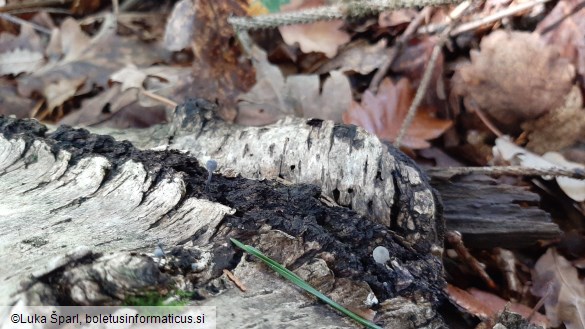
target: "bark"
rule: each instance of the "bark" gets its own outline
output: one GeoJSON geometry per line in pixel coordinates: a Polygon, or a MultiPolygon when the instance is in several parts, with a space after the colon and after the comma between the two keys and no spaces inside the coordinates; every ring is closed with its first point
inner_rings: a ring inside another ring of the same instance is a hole
{"type": "Polygon", "coordinates": [[[442,208],[426,177],[411,159],[390,145],[385,144],[359,127],[336,124],[330,121],[289,117],[273,125],[261,127],[248,127],[232,125],[214,117],[215,105],[203,100],[193,100],[178,107],[171,123],[148,130],[134,131],[95,130],[121,140],[127,140],[140,149],[175,149],[187,152],[203,163],[210,159],[217,161],[219,172],[228,176],[238,174],[249,179],[280,178],[293,183],[301,183],[319,185],[323,194],[333,199],[337,204],[351,208],[364,217],[384,225],[403,236],[408,244],[422,251],[441,249],[443,235],[442,208]]]}
{"type": "MultiPolygon", "coordinates": [[[[213,117],[214,105],[203,101],[194,101],[178,108],[172,124],[139,131],[100,130],[120,140],[129,140],[139,148],[167,148],[187,151],[204,162],[210,159],[218,160],[220,172],[230,176],[236,172],[250,179],[281,178],[296,183],[308,183],[320,186],[324,194],[332,198],[340,205],[350,207],[362,215],[385,225],[402,234],[415,246],[422,246],[422,250],[439,249],[440,245],[435,243],[443,234],[430,218],[434,218],[438,203],[427,183],[425,175],[421,175],[409,158],[360,129],[316,120],[293,118],[265,127],[244,127],[228,124],[213,117]],[[408,209],[415,209],[415,213],[410,213],[408,209]]],[[[486,176],[466,176],[432,181],[431,185],[440,192],[444,203],[444,217],[449,229],[461,232],[466,244],[475,248],[513,248],[530,246],[540,239],[552,239],[559,236],[560,230],[547,213],[538,207],[540,196],[520,187],[497,183],[486,176]]]]}
{"type": "Polygon", "coordinates": [[[350,327],[355,325],[291,286],[266,267],[235,249],[229,242],[230,236],[254,246],[294,271],[339,302],[355,310],[366,310],[378,301],[376,323],[399,328],[437,328],[444,325],[436,311],[444,283],[440,259],[443,225],[440,203],[418,167],[398,151],[390,149],[360,129],[319,121],[285,120],[280,133],[264,128],[232,128],[211,118],[211,104],[199,101],[180,107],[175,122],[145,131],[126,131],[123,136],[142,147],[170,145],[180,150],[140,150],[128,142],[119,142],[110,137],[64,127],[51,132],[33,120],[0,119],[0,233],[0,262],[3,266],[0,277],[0,303],[83,305],[117,304],[132,294],[141,294],[146,290],[165,291],[170,286],[195,292],[202,305],[217,305],[221,328],[261,325],[299,327],[322,322],[324,327],[350,327]],[[222,272],[229,268],[250,288],[248,293],[239,292],[222,272]],[[212,157],[220,164],[220,171],[207,184],[208,172],[198,164],[212,157]],[[375,263],[371,251],[379,245],[387,248],[391,258],[386,264],[375,263]],[[144,255],[160,243],[169,255],[163,262],[144,255]],[[251,160],[239,173],[232,165],[242,158],[251,160]],[[252,180],[266,176],[283,178],[279,180],[252,180]],[[337,206],[328,196],[355,210],[337,206]],[[210,143],[205,151],[196,143],[210,143]]]}
{"type": "Polygon", "coordinates": [[[375,322],[395,328],[438,328],[444,325],[436,310],[443,297],[443,278],[441,258],[444,227],[441,202],[424,174],[408,157],[358,128],[319,120],[287,119],[269,127],[258,128],[233,126],[213,118],[214,105],[199,99],[179,106],[171,123],[143,130],[92,130],[103,135],[63,127],[51,132],[35,121],[0,118],[0,233],[0,265],[0,303],[83,305],[112,305],[149,290],[164,294],[172,287],[193,292],[197,300],[190,303],[218,306],[219,327],[268,326],[339,328],[356,326],[277,276],[268,268],[237,250],[229,243],[230,236],[254,246],[285,265],[339,303],[358,311],[376,310],[375,322]],[[372,251],[377,246],[385,246],[391,255],[389,261],[380,265],[373,260],[372,251]],[[222,272],[229,268],[249,289],[241,293],[222,272]],[[207,170],[200,165],[210,159],[218,161],[219,169],[209,182],[207,170]],[[158,243],[168,252],[164,260],[149,256],[158,243]]]}
{"type": "Polygon", "coordinates": [[[546,212],[539,208],[540,196],[524,188],[500,183],[491,178],[481,175],[472,175],[452,178],[448,181],[440,180],[434,180],[430,183],[440,194],[444,202],[444,213],[447,229],[457,231],[462,234],[466,246],[473,248],[487,249],[496,247],[505,248],[520,248],[534,245],[538,240],[551,240],[559,237],[561,232],[558,226],[552,222],[550,215],[546,212]]]}

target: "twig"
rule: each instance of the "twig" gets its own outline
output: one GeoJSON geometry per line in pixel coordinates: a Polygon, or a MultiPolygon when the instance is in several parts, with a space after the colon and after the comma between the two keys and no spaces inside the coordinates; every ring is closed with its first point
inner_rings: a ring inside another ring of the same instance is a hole
{"type": "Polygon", "coordinates": [[[463,242],[461,233],[456,231],[448,231],[444,234],[446,239],[453,248],[457,254],[472,270],[474,272],[485,282],[490,289],[495,290],[498,288],[496,284],[485,270],[482,265],[469,251],[465,246],[463,242]]]}
{"type": "Polygon", "coordinates": [[[306,9],[292,12],[278,13],[253,17],[232,17],[228,18],[228,22],[236,29],[243,29],[248,30],[272,28],[281,26],[299,24],[305,24],[322,21],[360,17],[378,13],[384,11],[406,8],[423,7],[433,5],[456,4],[464,0],[371,0],[365,1],[361,1],[351,1],[347,3],[328,6],[324,6],[306,9]]]}
{"type": "Polygon", "coordinates": [[[397,39],[396,43],[393,47],[389,49],[388,55],[384,62],[378,69],[371,81],[368,89],[374,94],[376,93],[380,83],[385,76],[397,57],[397,56],[402,50],[404,46],[416,31],[430,11],[430,7],[426,7],[419,12],[415,18],[411,21],[406,29],[402,35],[397,39]]]}
{"type": "Polygon", "coordinates": [[[560,167],[544,168],[532,168],[520,166],[495,166],[491,167],[436,167],[427,169],[426,172],[433,177],[451,177],[457,175],[477,174],[498,175],[532,176],[552,176],[557,177],[562,176],[581,180],[585,179],[585,170],[579,169],[569,169],[560,167]]]}
{"type": "MultiPolygon", "coordinates": [[[[532,0],[524,3],[506,8],[487,16],[478,18],[478,19],[468,22],[460,24],[451,30],[450,36],[455,36],[468,31],[474,30],[484,25],[495,22],[503,18],[508,17],[531,8],[537,5],[552,1],[550,0],[532,0]]],[[[420,27],[417,32],[420,34],[424,34],[435,33],[442,30],[448,26],[448,24],[436,24],[420,27]]]]}
{"type": "Polygon", "coordinates": [[[113,12],[117,20],[118,20],[120,12],[119,1],[117,0],[112,0],[113,12]]]}
{"type": "Polygon", "coordinates": [[[35,23],[30,22],[19,18],[10,14],[0,12],[0,18],[4,19],[13,23],[21,25],[28,25],[32,27],[34,29],[42,33],[50,35],[51,31],[35,23]]]}
{"type": "Polygon", "coordinates": [[[436,62],[446,38],[441,37],[440,39],[434,47],[430,58],[422,78],[421,82],[405,118],[402,124],[398,135],[394,143],[394,147],[400,147],[401,142],[405,135],[407,130],[410,126],[414,118],[417,109],[421,102],[423,97],[427,91],[436,62]]]}
{"type": "Polygon", "coordinates": [[[526,316],[526,321],[531,321],[532,318],[538,311],[543,305],[549,296],[552,294],[553,290],[553,283],[551,278],[546,284],[546,288],[545,292],[540,299],[535,305],[532,309],[530,313],[526,316]]]}
{"type": "Polygon", "coordinates": [[[498,137],[504,136],[503,135],[503,134],[488,118],[485,114],[479,107],[480,106],[473,106],[474,111],[487,128],[491,131],[498,137]]]}
{"type": "Polygon", "coordinates": [[[471,4],[469,0],[462,3],[450,13],[449,18],[453,22],[442,34],[434,47],[430,58],[412,103],[402,124],[398,135],[394,143],[394,147],[400,147],[401,142],[404,137],[414,118],[417,110],[427,90],[439,55],[442,49],[443,45],[447,42],[451,28],[471,4]]]}
{"type": "Polygon", "coordinates": [[[43,12],[57,14],[68,15],[72,15],[72,14],[71,10],[58,8],[42,7],[36,7],[34,8],[27,9],[27,8],[20,9],[16,9],[8,11],[6,12],[13,15],[17,15],[30,13],[35,12],[43,12]]]}
{"type": "Polygon", "coordinates": [[[74,0],[33,0],[31,1],[18,2],[13,4],[8,4],[0,8],[0,12],[8,12],[25,8],[49,7],[56,5],[63,5],[73,1],[74,0]]]}
{"type": "Polygon", "coordinates": [[[162,96],[158,95],[146,90],[142,90],[141,93],[145,96],[160,102],[173,108],[177,107],[178,104],[175,102],[169,99],[162,96]]]}
{"type": "Polygon", "coordinates": [[[480,27],[480,26],[494,22],[506,17],[510,16],[522,11],[527,10],[537,5],[545,3],[552,0],[534,0],[529,2],[524,3],[512,7],[506,8],[491,15],[481,18],[477,20],[464,23],[459,25],[451,31],[450,35],[453,36],[469,31],[474,30],[480,27]]]}
{"type": "Polygon", "coordinates": [[[243,283],[230,271],[226,269],[223,269],[223,273],[239,288],[242,292],[246,292],[247,290],[247,289],[243,283]]]}

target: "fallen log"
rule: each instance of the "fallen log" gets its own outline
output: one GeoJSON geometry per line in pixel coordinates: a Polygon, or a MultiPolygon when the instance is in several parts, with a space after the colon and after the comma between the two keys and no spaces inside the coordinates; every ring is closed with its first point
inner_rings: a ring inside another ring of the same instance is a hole
{"type": "MultiPolygon", "coordinates": [[[[441,260],[444,226],[441,202],[425,176],[409,158],[359,128],[319,120],[287,119],[273,126],[260,128],[231,126],[213,117],[214,104],[196,99],[179,107],[171,123],[142,130],[93,129],[101,135],[64,127],[51,131],[33,120],[0,119],[0,154],[0,194],[3,198],[0,227],[0,263],[7,264],[0,277],[0,303],[17,303],[79,305],[116,304],[147,289],[168,290],[169,285],[195,292],[199,300],[193,304],[218,306],[221,327],[267,324],[271,327],[294,323],[300,327],[322,322],[322,327],[350,327],[354,325],[285,282],[261,264],[246,257],[228,242],[232,236],[265,252],[344,305],[360,312],[377,312],[374,319],[378,324],[400,328],[437,328],[444,325],[436,310],[444,294],[441,260]],[[160,244],[170,251],[169,263],[162,266],[143,254],[160,244]],[[240,293],[222,271],[230,269],[253,293],[240,293]],[[384,245],[391,257],[384,265],[372,258],[372,250],[384,245]],[[201,164],[210,160],[218,162],[218,172],[212,176],[201,164]],[[62,257],[47,264],[52,255],[62,257]]],[[[520,215],[523,207],[513,210],[520,215]]]]}
{"type": "MultiPolygon", "coordinates": [[[[83,305],[119,304],[128,296],[150,289],[160,291],[169,285],[196,292],[199,300],[196,305],[217,305],[221,327],[232,328],[258,324],[300,326],[324,322],[324,327],[350,327],[354,325],[291,286],[258,262],[252,261],[229,243],[231,236],[254,246],[294,271],[323,292],[347,307],[367,313],[375,308],[377,324],[402,328],[437,328],[444,325],[436,310],[442,298],[444,282],[441,261],[443,224],[440,202],[415,164],[395,149],[389,153],[379,141],[360,129],[323,122],[290,121],[291,133],[298,135],[303,125],[311,136],[311,148],[329,156],[330,167],[321,178],[331,185],[325,194],[318,185],[302,183],[291,184],[288,178],[298,172],[299,178],[312,171],[311,165],[295,161],[299,169],[291,168],[284,156],[273,158],[291,173],[282,175],[281,181],[250,179],[229,171],[229,154],[213,153],[221,171],[208,180],[209,174],[192,154],[169,149],[159,150],[138,149],[129,142],[120,142],[109,136],[91,134],[86,130],[61,127],[51,132],[37,121],[0,118],[0,194],[3,200],[0,210],[0,263],[4,265],[0,277],[0,303],[83,305]],[[169,251],[170,265],[158,266],[153,259],[143,255],[159,244],[169,251]],[[222,274],[224,269],[232,270],[251,291],[243,294],[222,274]],[[386,247],[390,258],[383,264],[375,262],[371,252],[378,246],[386,247]],[[349,150],[357,165],[342,155],[349,150]],[[350,205],[353,209],[339,207],[333,200],[350,205]],[[376,157],[370,158],[371,147],[377,149],[376,157]],[[367,153],[365,162],[359,157],[367,153]],[[337,179],[332,173],[339,170],[337,179]]],[[[188,135],[181,138],[179,132],[187,122],[199,122],[214,133],[220,133],[211,121],[206,121],[208,103],[199,101],[181,107],[184,121],[151,130],[148,141],[161,137],[164,142],[188,142],[188,135]]],[[[254,147],[251,143],[232,156],[253,157],[254,147]]],[[[293,151],[292,137],[284,144],[272,145],[274,154],[283,147],[293,151]]],[[[259,178],[265,168],[258,158],[255,167],[259,178]]],[[[134,131],[136,140],[147,141],[141,131],[134,131]]],[[[250,130],[233,135],[243,138],[250,130]]]]}

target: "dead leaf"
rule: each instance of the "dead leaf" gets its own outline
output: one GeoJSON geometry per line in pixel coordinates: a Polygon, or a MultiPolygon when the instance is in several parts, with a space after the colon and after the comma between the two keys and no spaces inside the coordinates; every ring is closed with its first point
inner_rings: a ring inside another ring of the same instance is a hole
{"type": "Polygon", "coordinates": [[[43,45],[41,39],[30,25],[22,25],[19,35],[17,36],[6,32],[0,33],[0,53],[3,53],[11,51],[15,49],[19,49],[28,50],[34,52],[42,53],[43,49],[43,45]]]}
{"type": "Polygon", "coordinates": [[[153,45],[143,43],[131,38],[116,36],[115,31],[115,17],[107,15],[100,32],[91,39],[81,30],[79,24],[71,18],[66,19],[59,30],[55,30],[47,50],[47,54],[51,62],[30,75],[18,78],[18,90],[20,94],[30,97],[34,91],[44,96],[49,104],[49,110],[60,105],[67,99],[63,95],[85,94],[89,92],[96,86],[105,88],[112,73],[131,63],[138,65],[149,65],[162,59],[164,52],[153,45]],[[56,84],[60,85],[61,94],[48,94],[47,86],[56,84]],[[82,81],[82,85],[78,86],[79,81],[82,81]],[[68,90],[62,89],[68,86],[68,90]]]}
{"type": "MultiPolygon", "coordinates": [[[[565,194],[575,201],[580,202],[585,201],[585,180],[574,179],[567,177],[556,177],[556,181],[565,194]]],[[[548,152],[542,155],[542,158],[560,167],[572,169],[580,169],[585,171],[585,165],[569,161],[564,158],[560,153],[556,152],[548,152]]]]}
{"type": "Polygon", "coordinates": [[[44,57],[42,53],[38,52],[34,52],[30,50],[17,48],[11,51],[0,53],[0,75],[6,75],[10,74],[17,75],[24,72],[29,73],[33,72],[43,65],[44,61],[44,57]]]}
{"type": "Polygon", "coordinates": [[[388,27],[392,27],[404,24],[410,23],[417,15],[417,11],[410,9],[401,9],[403,10],[388,11],[380,13],[378,20],[378,24],[381,28],[388,27]]]}
{"type": "Polygon", "coordinates": [[[45,85],[42,91],[46,98],[48,103],[47,108],[51,111],[56,107],[62,104],[66,101],[74,96],[79,88],[85,81],[85,77],[79,77],[72,79],[65,79],[59,80],[49,84],[45,85]]]}
{"type": "MultiPolygon", "coordinates": [[[[148,91],[169,99],[177,103],[183,103],[190,95],[187,91],[194,83],[196,79],[191,72],[180,67],[173,67],[160,65],[158,66],[153,66],[142,69],[142,70],[146,77],[143,83],[144,89],[148,91]]],[[[161,103],[150,98],[139,96],[139,102],[141,106],[149,107],[159,105],[161,103]]]]}
{"type": "Polygon", "coordinates": [[[147,74],[132,64],[130,64],[120,70],[115,72],[110,76],[110,80],[113,81],[122,83],[121,90],[124,91],[128,89],[133,88],[142,89],[144,81],[147,76],[147,74]]]}
{"type": "MultiPolygon", "coordinates": [[[[521,166],[528,168],[543,169],[559,168],[560,167],[544,159],[540,156],[521,147],[511,142],[508,136],[504,136],[496,139],[493,149],[494,161],[496,163],[505,163],[510,165],[521,166]]],[[[553,178],[549,176],[543,176],[544,179],[550,180],[553,178]]]]}
{"type": "Polygon", "coordinates": [[[125,97],[126,101],[121,102],[116,99],[121,97],[121,85],[115,85],[96,96],[83,101],[82,104],[81,109],[72,112],[62,118],[59,123],[73,126],[86,125],[91,125],[106,120],[107,116],[112,110],[116,111],[132,102],[135,98],[136,90],[132,91],[132,95],[129,91],[125,97]]]}
{"type": "MultiPolygon", "coordinates": [[[[339,20],[320,22],[309,24],[303,24],[278,27],[284,41],[289,45],[294,45],[298,43],[302,52],[306,53],[315,52],[319,52],[324,53],[327,57],[332,58],[337,54],[338,47],[350,41],[350,35],[340,29],[345,23],[339,20]]],[[[306,0],[304,1],[293,1],[288,5],[282,7],[283,12],[316,7],[326,4],[324,0],[306,0]]]]}
{"type": "MultiPolygon", "coordinates": [[[[498,296],[488,292],[473,288],[466,291],[452,285],[448,283],[447,288],[447,292],[451,301],[468,312],[483,319],[494,317],[508,306],[509,311],[519,314],[526,319],[532,314],[532,309],[524,305],[507,301],[498,296]]],[[[533,314],[530,320],[533,324],[545,327],[545,329],[548,325],[547,317],[537,312],[533,314]]]]}
{"type": "Polygon", "coordinates": [[[115,128],[140,128],[147,127],[164,122],[166,119],[166,109],[164,105],[157,103],[153,106],[144,106],[139,103],[139,89],[133,88],[121,92],[121,85],[117,84],[98,95],[82,102],[81,109],[70,113],[60,120],[58,124],[77,125],[86,125],[115,128]]]}
{"type": "Polygon", "coordinates": [[[581,76],[585,75],[585,12],[582,0],[564,0],[557,3],[554,8],[537,26],[535,32],[540,33],[544,41],[549,45],[553,46],[560,51],[561,56],[565,57],[576,66],[577,70],[581,76]]]}
{"type": "Polygon", "coordinates": [[[36,34],[32,27],[28,25],[23,25],[18,36],[7,33],[0,34],[0,75],[6,75],[10,74],[17,75],[21,73],[32,73],[44,64],[44,56],[42,50],[41,38],[36,34]]]}
{"type": "MultiPolygon", "coordinates": [[[[432,36],[428,37],[414,38],[408,42],[400,52],[391,67],[392,72],[400,74],[409,79],[412,83],[412,85],[417,86],[422,78],[423,74],[432,54],[432,51],[439,38],[432,36]]],[[[440,81],[443,69],[442,64],[444,60],[442,54],[440,54],[433,75],[432,81],[440,81]]]]}
{"type": "Polygon", "coordinates": [[[165,109],[170,109],[167,104],[155,99],[145,96],[142,91],[146,91],[178,103],[185,101],[186,95],[185,91],[192,85],[193,79],[190,71],[180,67],[161,66],[153,66],[145,68],[139,68],[129,65],[111,75],[111,87],[95,97],[84,101],[80,109],[69,114],[60,121],[61,124],[76,125],[95,125],[99,122],[101,126],[121,128],[132,127],[145,127],[165,121],[166,117],[165,109]]]}
{"type": "MultiPolygon", "coordinates": [[[[464,166],[463,163],[455,159],[441,149],[436,147],[429,147],[431,148],[424,149],[419,151],[418,154],[422,157],[426,159],[433,160],[435,167],[457,167],[464,166]]],[[[418,158],[417,161],[418,164],[418,158]]]]}
{"type": "Polygon", "coordinates": [[[18,118],[25,118],[29,117],[35,103],[33,100],[21,96],[16,92],[16,88],[15,84],[13,80],[10,81],[4,78],[0,78],[0,114],[8,116],[9,115],[14,115],[18,118]]]}
{"type": "Polygon", "coordinates": [[[351,101],[351,88],[347,77],[340,72],[332,71],[324,83],[321,92],[319,75],[292,75],[285,78],[279,68],[269,63],[265,52],[257,47],[252,47],[253,59],[257,74],[257,83],[249,92],[239,97],[237,123],[247,125],[263,125],[275,122],[282,117],[293,115],[307,117],[312,117],[341,122],[341,114],[348,109],[351,101]]]}
{"type": "Polygon", "coordinates": [[[545,254],[537,261],[532,272],[532,278],[533,282],[532,293],[537,296],[541,297],[546,296],[544,304],[547,317],[552,327],[557,327],[562,323],[569,329],[585,328],[585,287],[585,283],[580,279],[576,268],[572,266],[570,262],[556,252],[555,248],[549,248],[545,254]]]}
{"type": "MultiPolygon", "coordinates": [[[[438,37],[434,36],[424,36],[422,37],[414,38],[407,43],[399,52],[390,69],[394,73],[409,79],[411,81],[411,85],[415,87],[419,85],[425,70],[432,54],[432,51],[438,41],[438,37]]],[[[429,86],[424,98],[424,103],[433,104],[439,109],[444,104],[447,98],[445,90],[443,73],[444,67],[444,57],[441,52],[436,61],[435,67],[433,72],[429,86]]]]}
{"type": "Polygon", "coordinates": [[[533,313],[532,308],[518,303],[508,301],[494,294],[474,288],[468,290],[473,297],[480,301],[491,309],[493,315],[501,312],[508,306],[509,311],[519,314],[525,319],[532,315],[530,322],[543,327],[548,327],[548,321],[545,316],[538,312],[533,313]]]}
{"type": "Polygon", "coordinates": [[[474,315],[483,319],[488,318],[493,315],[493,310],[483,303],[475,298],[468,292],[455,286],[448,284],[446,290],[451,301],[464,310],[474,315]]]}
{"type": "Polygon", "coordinates": [[[335,70],[339,70],[343,72],[353,71],[363,75],[366,75],[379,68],[380,65],[385,62],[388,56],[388,48],[386,48],[387,42],[384,38],[375,44],[371,45],[366,41],[362,39],[359,39],[343,48],[337,56],[323,65],[317,72],[321,74],[335,70]]]}
{"type": "MultiPolygon", "coordinates": [[[[381,140],[394,141],[398,133],[414,97],[414,92],[407,79],[401,79],[395,85],[390,79],[386,78],[382,82],[375,97],[369,90],[363,94],[361,104],[353,102],[349,111],[343,114],[343,122],[347,124],[355,124],[378,136],[381,140]]],[[[439,137],[443,133],[452,125],[452,121],[439,119],[432,116],[430,107],[424,107],[419,108],[411,125],[406,132],[403,141],[405,147],[413,149],[422,149],[430,146],[429,140],[439,137]]]]}
{"type": "Polygon", "coordinates": [[[287,78],[286,89],[285,94],[287,99],[300,105],[299,112],[303,117],[310,118],[318,118],[338,122],[342,122],[342,113],[349,109],[352,100],[351,95],[351,87],[349,81],[345,75],[338,71],[332,71],[329,76],[324,82],[321,92],[319,75],[294,75],[287,78]]]}
{"type": "MultiPolygon", "coordinates": [[[[493,150],[495,161],[499,161],[503,160],[509,164],[521,166],[528,168],[547,169],[560,168],[571,169],[578,168],[585,169],[583,165],[565,160],[561,154],[554,152],[548,152],[547,155],[540,156],[514,144],[504,137],[499,137],[495,142],[493,150]]],[[[566,177],[556,177],[556,181],[565,193],[574,200],[580,202],[585,200],[585,181],[566,177]]],[[[553,179],[549,175],[541,177],[548,180],[553,179]]]]}
{"type": "Polygon", "coordinates": [[[195,16],[195,8],[192,0],[182,0],[176,3],[171,14],[167,20],[163,42],[165,49],[172,51],[179,51],[190,46],[194,31],[193,27],[195,16]]]}
{"type": "Polygon", "coordinates": [[[460,67],[457,71],[453,80],[454,88],[458,94],[465,96],[466,101],[473,101],[499,124],[510,131],[516,131],[520,123],[536,118],[562,105],[572,86],[575,72],[573,66],[565,59],[560,57],[555,48],[548,46],[540,39],[538,34],[534,34],[522,32],[508,32],[497,30],[482,39],[480,46],[481,51],[471,51],[471,63],[460,67]]]}
{"type": "Polygon", "coordinates": [[[526,148],[536,153],[541,154],[550,151],[557,151],[577,143],[579,139],[585,139],[585,109],[583,109],[583,102],[580,87],[574,86],[567,95],[564,104],[558,108],[551,110],[538,119],[526,122],[522,126],[527,135],[528,141],[526,148]]]}

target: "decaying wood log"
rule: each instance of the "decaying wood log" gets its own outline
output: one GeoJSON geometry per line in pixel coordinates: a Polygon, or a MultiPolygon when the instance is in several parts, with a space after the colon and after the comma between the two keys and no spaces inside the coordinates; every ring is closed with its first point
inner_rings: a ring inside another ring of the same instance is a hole
{"type": "Polygon", "coordinates": [[[438,328],[444,324],[435,310],[441,299],[444,282],[440,260],[444,227],[439,200],[416,165],[398,151],[386,147],[363,130],[322,121],[286,120],[280,133],[262,128],[242,128],[238,131],[221,130],[223,124],[210,118],[210,103],[197,101],[181,106],[173,123],[144,131],[127,131],[124,135],[142,148],[157,147],[164,150],[140,150],[130,143],[64,126],[51,133],[37,121],[0,118],[0,247],[0,303],[53,304],[117,304],[130,294],[171,285],[197,292],[199,305],[217,305],[221,328],[262,325],[297,327],[323,322],[323,327],[350,327],[355,325],[293,288],[256,261],[251,261],[228,242],[231,236],[256,247],[299,274],[316,287],[350,309],[377,309],[376,323],[397,328],[438,328]],[[159,242],[169,251],[169,264],[159,266],[142,252],[152,250],[159,242]],[[250,289],[246,294],[236,290],[221,271],[231,269],[250,289]],[[203,162],[212,157],[220,164],[220,173],[207,182],[208,174],[195,158],[203,162]],[[375,263],[371,250],[382,245],[391,253],[387,264],[375,263]],[[241,164],[238,158],[251,159],[238,173],[231,163],[241,164]],[[280,176],[285,181],[248,179],[280,176]],[[337,207],[326,195],[351,208],[337,207]],[[162,145],[191,152],[170,151],[162,145]],[[208,143],[205,151],[198,143],[208,143]],[[265,137],[266,143],[253,142],[265,137]],[[222,140],[213,140],[216,133],[222,140]],[[259,156],[265,152],[273,157],[259,156]]]}
{"type": "MultiPolygon", "coordinates": [[[[213,118],[213,104],[199,100],[178,108],[175,119],[171,124],[140,131],[96,130],[122,140],[128,140],[140,148],[167,148],[184,150],[201,160],[214,159],[220,164],[219,171],[228,175],[235,171],[245,177],[254,179],[280,177],[295,183],[309,183],[321,186],[323,193],[332,198],[339,204],[350,208],[397,231],[410,236],[410,241],[428,243],[427,235],[443,235],[435,231],[427,219],[433,217],[433,202],[429,190],[413,191],[412,197],[408,192],[392,193],[405,185],[418,186],[426,180],[412,169],[412,162],[391,146],[366,136],[361,129],[314,120],[307,121],[296,118],[291,118],[273,125],[259,128],[235,126],[213,118]],[[404,209],[418,209],[413,217],[404,209]],[[199,116],[194,116],[188,111],[196,111],[199,116]]],[[[522,188],[503,184],[494,184],[492,179],[462,176],[446,180],[434,180],[430,183],[443,196],[445,220],[449,229],[461,232],[467,245],[479,248],[512,248],[532,245],[539,239],[550,239],[560,235],[560,230],[547,213],[538,207],[539,196],[522,188]]]]}
{"type": "Polygon", "coordinates": [[[217,161],[221,173],[229,176],[235,173],[249,179],[280,178],[295,183],[305,183],[320,186],[323,194],[335,200],[339,205],[348,207],[369,219],[385,225],[405,238],[406,242],[421,251],[440,250],[442,245],[443,225],[436,220],[442,221],[441,206],[427,180],[412,160],[399,151],[358,127],[336,124],[330,121],[289,117],[273,125],[261,127],[248,127],[231,125],[215,117],[215,104],[197,98],[179,106],[171,123],[146,130],[112,130],[98,131],[120,140],[127,140],[140,149],[175,149],[188,152],[203,163],[210,159],[217,161]]]}
{"type": "Polygon", "coordinates": [[[444,212],[447,228],[462,233],[466,247],[487,249],[496,247],[507,248],[519,248],[533,245],[540,239],[553,239],[559,236],[561,232],[558,226],[552,222],[550,215],[538,207],[540,200],[539,195],[521,187],[499,183],[489,177],[481,175],[472,175],[451,178],[449,181],[432,179],[431,184],[439,193],[444,201],[444,212]]]}
{"type": "Polygon", "coordinates": [[[356,325],[309,297],[228,243],[232,236],[259,249],[286,266],[337,301],[354,310],[375,309],[376,323],[395,328],[438,328],[444,325],[436,310],[444,292],[441,258],[444,227],[441,203],[424,175],[409,158],[358,128],[318,120],[286,119],[271,127],[256,128],[231,126],[213,118],[214,104],[197,99],[179,107],[172,123],[143,130],[93,130],[101,135],[64,127],[51,132],[37,121],[0,118],[0,265],[0,303],[83,305],[118,304],[129,295],[140,294],[146,290],[167,291],[170,286],[194,292],[197,300],[192,304],[217,306],[221,328],[265,326],[344,328],[356,325]],[[387,248],[391,257],[386,264],[375,263],[371,251],[379,245],[387,248]],[[219,163],[219,172],[208,182],[208,172],[199,164],[211,159],[219,163]],[[144,255],[160,243],[168,252],[163,262],[144,255]],[[241,293],[222,272],[229,268],[249,290],[241,293]]]}

